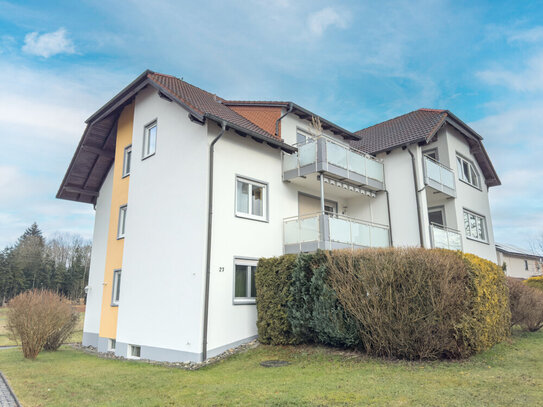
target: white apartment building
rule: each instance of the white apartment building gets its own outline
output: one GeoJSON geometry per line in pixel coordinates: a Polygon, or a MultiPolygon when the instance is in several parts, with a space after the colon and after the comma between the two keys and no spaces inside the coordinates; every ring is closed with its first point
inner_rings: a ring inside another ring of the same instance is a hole
{"type": "Polygon", "coordinates": [[[440,247],[469,252],[497,262],[487,188],[501,184],[478,134],[449,111],[421,109],[354,133],[342,128],[292,102],[228,101],[174,77],[146,71],[88,119],[86,128],[56,197],[93,204],[96,211],[83,343],[127,357],[171,361],[200,361],[257,336],[254,275],[258,258],[323,249],[402,246],[440,247]],[[322,128],[313,125],[316,117],[322,128]]]}

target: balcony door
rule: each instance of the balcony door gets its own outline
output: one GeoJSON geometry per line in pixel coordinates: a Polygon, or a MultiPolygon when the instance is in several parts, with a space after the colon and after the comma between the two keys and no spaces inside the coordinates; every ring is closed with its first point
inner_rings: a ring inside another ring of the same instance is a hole
{"type": "MultiPolygon", "coordinates": [[[[321,212],[321,207],[320,198],[305,194],[300,193],[298,194],[299,208],[299,216],[313,214],[321,212]]],[[[337,214],[337,209],[338,205],[336,201],[325,200],[325,212],[328,214],[337,214]]]]}
{"type": "Polygon", "coordinates": [[[428,211],[428,215],[430,224],[436,224],[441,226],[445,226],[445,217],[444,208],[442,207],[436,207],[434,208],[429,208],[428,211]]]}

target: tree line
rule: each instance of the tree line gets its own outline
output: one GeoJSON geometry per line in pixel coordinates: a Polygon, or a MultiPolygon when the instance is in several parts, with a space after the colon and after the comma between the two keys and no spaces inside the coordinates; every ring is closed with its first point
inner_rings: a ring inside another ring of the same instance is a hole
{"type": "Polygon", "coordinates": [[[18,239],[14,246],[9,246],[0,252],[0,305],[22,292],[31,289],[46,289],[56,292],[74,300],[84,297],[84,289],[88,282],[90,262],[91,243],[78,235],[66,234],[56,234],[50,239],[45,239],[37,224],[33,223],[18,239]]]}

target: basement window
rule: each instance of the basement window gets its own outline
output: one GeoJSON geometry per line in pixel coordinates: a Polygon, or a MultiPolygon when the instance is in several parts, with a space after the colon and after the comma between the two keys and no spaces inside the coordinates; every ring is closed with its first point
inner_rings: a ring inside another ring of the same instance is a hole
{"type": "Polygon", "coordinates": [[[114,352],[116,348],[116,339],[108,339],[108,352],[114,352]]]}
{"type": "Polygon", "coordinates": [[[235,259],[234,270],[234,304],[256,304],[256,296],[255,275],[257,263],[257,260],[239,259],[235,259]]]}
{"type": "Polygon", "coordinates": [[[127,357],[131,359],[140,359],[141,355],[141,347],[136,345],[128,345],[128,353],[127,357]]]}

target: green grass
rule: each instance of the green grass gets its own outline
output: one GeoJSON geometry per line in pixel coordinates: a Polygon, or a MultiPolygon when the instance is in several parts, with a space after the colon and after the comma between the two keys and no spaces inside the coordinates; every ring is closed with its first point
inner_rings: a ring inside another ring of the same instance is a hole
{"type": "Polygon", "coordinates": [[[24,360],[18,349],[0,351],[0,367],[11,383],[24,406],[166,406],[189,405],[319,405],[446,406],[510,406],[514,405],[543,406],[543,332],[529,334],[516,332],[511,343],[501,344],[486,352],[462,362],[430,362],[424,363],[389,361],[351,355],[316,347],[279,347],[263,346],[234,356],[217,364],[195,371],[188,371],[151,365],[139,362],[101,359],[66,347],[55,353],[41,353],[36,361],[24,360]],[[276,368],[262,368],[259,362],[271,359],[290,360],[291,366],[276,368]]]}
{"type": "MultiPolygon", "coordinates": [[[[18,344],[8,336],[8,332],[6,327],[7,321],[7,307],[0,307],[0,346],[13,346],[18,344]]],[[[84,315],[83,311],[80,315],[78,324],[74,332],[68,340],[69,343],[80,342],[82,341],[84,315]]]]}

